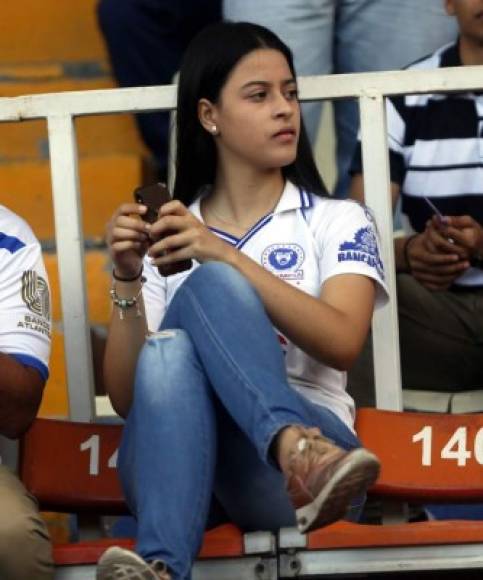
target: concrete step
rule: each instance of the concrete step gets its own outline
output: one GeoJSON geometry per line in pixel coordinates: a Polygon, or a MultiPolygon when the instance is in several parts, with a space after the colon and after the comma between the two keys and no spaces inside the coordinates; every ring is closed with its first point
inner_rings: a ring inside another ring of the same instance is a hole
{"type": "MultiPolygon", "coordinates": [[[[131,201],[134,188],[152,178],[147,176],[147,165],[144,159],[138,155],[120,154],[81,158],[79,166],[84,234],[85,238],[96,241],[102,241],[106,224],[116,207],[127,201],[131,201]]],[[[54,225],[49,162],[44,160],[0,164],[0,203],[8,207],[28,221],[40,241],[50,241],[54,239],[54,225]]]]}
{"type": "MultiPolygon", "coordinates": [[[[81,117],[76,119],[76,130],[79,155],[103,155],[115,153],[125,154],[132,153],[143,155],[149,155],[140,137],[133,116],[128,114],[81,117]]],[[[48,157],[48,143],[46,122],[42,119],[33,121],[13,122],[0,123],[0,162],[12,160],[39,159],[44,159],[48,157]]],[[[114,84],[109,77],[101,77],[94,79],[61,79],[37,80],[9,82],[0,82],[0,96],[10,97],[33,94],[102,89],[114,88],[114,84]]]]}
{"type": "Polygon", "coordinates": [[[95,12],[97,0],[11,0],[2,2],[2,16],[0,20],[0,63],[11,64],[21,62],[68,62],[77,61],[92,62],[107,61],[103,40],[97,24],[95,12]]]}

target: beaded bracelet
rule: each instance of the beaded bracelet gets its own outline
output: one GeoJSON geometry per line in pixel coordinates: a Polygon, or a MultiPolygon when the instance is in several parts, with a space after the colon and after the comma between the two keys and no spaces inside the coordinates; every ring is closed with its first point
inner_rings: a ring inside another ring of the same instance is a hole
{"type": "Polygon", "coordinates": [[[146,278],[141,276],[140,281],[141,285],[136,295],[129,298],[121,298],[117,295],[115,282],[114,281],[110,291],[110,295],[112,302],[120,311],[119,315],[121,320],[124,320],[127,310],[135,306],[136,306],[136,317],[142,316],[139,304],[139,299],[141,295],[142,291],[142,286],[145,282],[146,278]]]}

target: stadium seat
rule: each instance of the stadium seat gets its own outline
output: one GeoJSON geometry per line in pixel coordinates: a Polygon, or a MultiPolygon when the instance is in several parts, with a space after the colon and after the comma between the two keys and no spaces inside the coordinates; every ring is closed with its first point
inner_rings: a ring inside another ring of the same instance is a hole
{"type": "MultiPolygon", "coordinates": [[[[118,424],[105,424],[83,423],[38,418],[22,440],[20,448],[20,476],[29,491],[37,497],[41,508],[49,511],[82,514],[123,514],[127,512],[116,471],[117,452],[122,426],[118,424]]],[[[232,524],[225,524],[207,532],[195,568],[194,577],[198,580],[262,579],[271,580],[276,578],[275,538],[268,531],[244,534],[232,524]]],[[[134,540],[103,538],[94,540],[54,544],[54,558],[56,565],[56,580],[85,579],[95,579],[95,565],[101,554],[112,544],[132,548],[134,540]]]]}
{"type": "MultiPolygon", "coordinates": [[[[357,416],[357,431],[364,445],[380,456],[382,467],[380,478],[371,490],[371,495],[392,502],[483,502],[483,414],[453,415],[383,411],[375,409],[361,409],[357,416]]],[[[372,525],[340,522],[302,536],[294,529],[282,529],[279,536],[280,574],[284,579],[302,576],[308,578],[362,573],[466,569],[483,567],[483,522],[450,520],[372,525]]]]}

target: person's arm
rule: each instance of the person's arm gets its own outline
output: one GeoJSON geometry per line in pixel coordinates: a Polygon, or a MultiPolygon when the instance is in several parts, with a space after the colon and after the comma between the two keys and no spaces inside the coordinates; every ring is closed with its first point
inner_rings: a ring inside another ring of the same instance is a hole
{"type": "MultiPolygon", "coordinates": [[[[147,326],[142,295],[140,295],[138,304],[139,308],[133,307],[123,311],[123,318],[120,317],[121,312],[118,308],[114,307],[110,318],[108,335],[104,357],[103,373],[105,386],[113,407],[120,416],[125,417],[131,405],[134,377],[137,360],[147,334],[147,326]]],[[[138,281],[129,283],[116,282],[116,291],[119,298],[131,298],[139,293],[142,282],[138,281]]]]}
{"type": "MultiPolygon", "coordinates": [[[[147,325],[141,291],[141,275],[131,282],[114,281],[114,286],[117,296],[121,299],[128,299],[138,296],[138,304],[122,311],[123,317],[119,308],[114,305],[110,320],[108,335],[104,357],[103,374],[106,391],[116,412],[123,417],[127,415],[131,404],[134,375],[138,357],[147,333],[147,325]]],[[[147,209],[137,204],[125,204],[116,211],[108,225],[107,234],[107,242],[113,262],[116,275],[122,278],[135,278],[141,271],[143,258],[148,246],[147,232],[150,226],[132,214],[142,215],[147,209]]]]}
{"type": "Polygon", "coordinates": [[[229,252],[226,262],[233,266],[249,280],[259,293],[268,315],[275,326],[296,345],[310,355],[328,365],[339,370],[346,370],[352,366],[362,347],[370,325],[375,299],[375,283],[370,279],[357,274],[342,274],[329,279],[324,284],[319,298],[315,298],[280,279],[240,252],[229,252]]]}
{"type": "MultiPolygon", "coordinates": [[[[433,243],[432,239],[440,236],[434,227],[429,227],[426,231],[419,234],[412,234],[394,238],[394,244],[395,266],[398,273],[410,273],[423,285],[431,290],[443,290],[448,288],[453,282],[469,265],[455,246],[448,246],[447,239],[444,249],[442,245],[446,241],[441,238],[439,247],[433,243]]],[[[364,187],[362,174],[355,174],[351,182],[350,197],[364,204],[364,187]]],[[[393,210],[397,202],[400,192],[400,185],[391,181],[391,190],[393,210]]]]}
{"type": "Polygon", "coordinates": [[[0,352],[0,433],[12,439],[17,438],[26,431],[36,416],[41,400],[45,382],[38,371],[32,367],[24,366],[12,356],[0,352]]]}
{"type": "Polygon", "coordinates": [[[152,235],[159,236],[166,231],[177,231],[176,235],[171,235],[152,245],[149,251],[155,265],[168,264],[182,259],[193,258],[201,262],[212,260],[222,261],[234,267],[248,279],[258,292],[269,316],[275,326],[294,343],[310,355],[330,366],[343,370],[349,368],[360,351],[369,327],[375,298],[374,282],[369,278],[356,274],[340,274],[331,278],[324,283],[320,298],[314,297],[281,280],[245,255],[213,234],[178,201],[174,201],[162,207],[164,214],[158,222],[152,226],[152,235]]]}
{"type": "Polygon", "coordinates": [[[0,267],[2,289],[9,289],[2,294],[0,313],[0,434],[13,439],[21,436],[29,427],[35,418],[41,402],[43,391],[48,375],[48,365],[51,345],[50,336],[51,325],[50,316],[50,295],[47,276],[39,244],[28,225],[17,216],[3,208],[2,217],[5,221],[7,235],[17,240],[12,252],[2,252],[0,267]]]}

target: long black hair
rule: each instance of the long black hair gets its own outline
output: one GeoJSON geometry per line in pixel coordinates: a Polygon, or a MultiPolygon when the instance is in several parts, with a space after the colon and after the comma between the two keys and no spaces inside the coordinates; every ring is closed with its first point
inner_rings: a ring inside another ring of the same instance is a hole
{"type": "MultiPolygon", "coordinates": [[[[186,50],[181,67],[178,88],[177,113],[176,177],[173,195],[188,206],[197,196],[201,187],[214,183],[217,163],[217,152],[213,137],[202,126],[198,117],[198,104],[200,99],[204,98],[214,103],[218,102],[222,89],[233,69],[242,58],[254,50],[266,48],[276,50],[282,53],[286,59],[294,78],[296,77],[291,50],[275,34],[266,28],[255,24],[243,22],[221,22],[209,26],[201,31],[192,41],[186,50]]],[[[327,191],[317,170],[305,129],[302,120],[296,158],[293,163],[282,168],[283,176],[299,187],[320,196],[328,196],[327,191]]]]}

